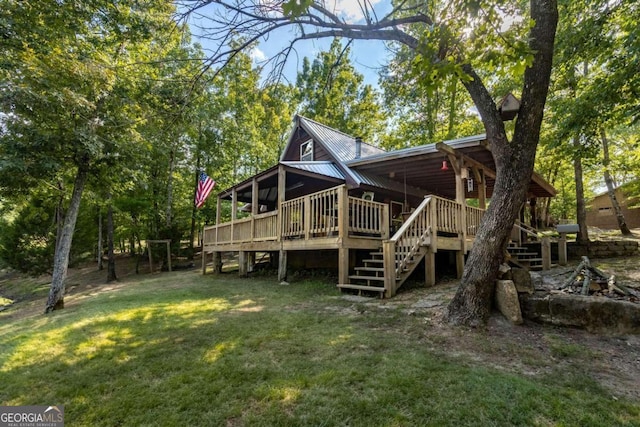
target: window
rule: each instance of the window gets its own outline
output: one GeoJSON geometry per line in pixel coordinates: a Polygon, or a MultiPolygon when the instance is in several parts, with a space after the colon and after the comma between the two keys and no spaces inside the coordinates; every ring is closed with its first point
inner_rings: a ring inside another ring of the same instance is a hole
{"type": "Polygon", "coordinates": [[[313,159],[313,143],[312,139],[307,141],[303,142],[300,147],[300,161],[312,161],[313,159]]]}
{"type": "Polygon", "coordinates": [[[598,210],[598,214],[601,215],[611,215],[612,208],[610,207],[600,207],[598,210]]]}

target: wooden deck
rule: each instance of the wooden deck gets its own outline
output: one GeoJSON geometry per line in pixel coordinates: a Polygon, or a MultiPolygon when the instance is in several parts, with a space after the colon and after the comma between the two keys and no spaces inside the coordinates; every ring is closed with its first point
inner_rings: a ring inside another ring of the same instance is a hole
{"type": "MultiPolygon", "coordinates": [[[[372,287],[388,297],[393,296],[396,291],[415,269],[420,261],[425,258],[427,285],[435,282],[435,253],[439,250],[455,251],[458,271],[462,272],[464,255],[471,247],[484,211],[436,196],[426,196],[423,201],[410,215],[394,235],[390,235],[389,205],[377,202],[349,196],[346,186],[342,185],[302,197],[282,202],[277,210],[203,228],[203,273],[206,269],[207,255],[228,251],[236,251],[240,253],[241,264],[247,262],[246,253],[276,251],[280,253],[280,277],[286,277],[286,252],[325,249],[338,250],[338,271],[341,288],[359,289],[363,286],[354,275],[350,275],[349,250],[362,249],[381,252],[381,266],[375,269],[375,276],[368,276],[367,287],[372,287]]],[[[367,267],[352,268],[351,270],[367,271],[367,267]]],[[[246,272],[246,265],[241,265],[240,273],[246,272]]]]}

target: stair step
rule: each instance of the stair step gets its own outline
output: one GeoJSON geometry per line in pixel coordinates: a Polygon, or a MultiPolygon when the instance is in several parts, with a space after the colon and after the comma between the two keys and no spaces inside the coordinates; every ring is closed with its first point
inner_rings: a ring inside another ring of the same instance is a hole
{"type": "Polygon", "coordinates": [[[385,269],[384,268],[376,267],[370,267],[364,266],[366,267],[357,267],[356,266],[355,271],[360,271],[379,272],[384,272],[385,269]]]}
{"type": "Polygon", "coordinates": [[[536,252],[518,252],[516,253],[510,254],[516,257],[529,257],[533,256],[538,257],[540,256],[540,254],[536,252]]]}
{"type": "Polygon", "coordinates": [[[351,289],[361,291],[365,291],[378,292],[380,293],[380,297],[382,298],[385,291],[385,287],[371,286],[351,284],[337,284],[337,287],[341,289],[351,289]]]}
{"type": "Polygon", "coordinates": [[[365,259],[364,258],[363,263],[380,263],[380,264],[384,263],[384,260],[382,259],[365,259]]]}
{"type": "Polygon", "coordinates": [[[542,262],[543,260],[543,258],[535,257],[537,258],[530,258],[518,259],[518,261],[523,262],[542,262]]]}
{"type": "Polygon", "coordinates": [[[351,275],[350,274],[349,279],[354,280],[358,280],[375,281],[382,282],[384,281],[384,277],[374,276],[365,276],[355,275],[351,275]]]}

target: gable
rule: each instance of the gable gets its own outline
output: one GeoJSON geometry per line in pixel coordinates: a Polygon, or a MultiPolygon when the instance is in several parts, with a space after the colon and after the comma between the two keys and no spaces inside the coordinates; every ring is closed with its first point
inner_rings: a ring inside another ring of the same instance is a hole
{"type": "MultiPolygon", "coordinates": [[[[310,139],[313,140],[313,161],[334,161],[338,163],[342,163],[356,159],[356,138],[307,118],[297,115],[294,119],[294,128],[291,133],[289,140],[281,157],[280,161],[300,161],[300,146],[310,139]]],[[[386,152],[365,142],[360,142],[360,157],[366,157],[386,152]]]]}
{"type": "Polygon", "coordinates": [[[291,134],[288,145],[285,148],[281,157],[281,161],[301,161],[301,146],[311,140],[313,156],[311,161],[331,161],[332,159],[330,155],[323,145],[318,143],[306,130],[298,126],[297,126],[291,134]]]}

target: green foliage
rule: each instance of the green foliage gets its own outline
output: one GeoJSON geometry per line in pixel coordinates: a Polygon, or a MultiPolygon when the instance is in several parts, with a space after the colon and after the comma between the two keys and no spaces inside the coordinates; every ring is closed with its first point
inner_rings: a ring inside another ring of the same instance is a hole
{"type": "Polygon", "coordinates": [[[56,222],[55,217],[55,205],[51,201],[35,198],[17,209],[16,215],[11,222],[4,218],[0,226],[0,258],[11,268],[22,272],[37,275],[49,272],[52,264],[55,245],[56,222]]]}
{"type": "Polygon", "coordinates": [[[349,58],[350,52],[349,46],[343,47],[340,39],[334,39],[328,52],[320,52],[312,62],[307,56],[303,59],[302,71],[298,73],[296,88],[296,100],[299,105],[299,111],[302,115],[332,127],[348,134],[362,137],[364,141],[373,142],[379,139],[384,129],[384,118],[379,102],[377,92],[369,85],[363,85],[363,76],[356,71],[349,58]]]}

